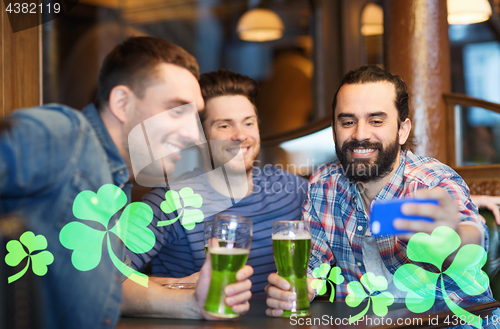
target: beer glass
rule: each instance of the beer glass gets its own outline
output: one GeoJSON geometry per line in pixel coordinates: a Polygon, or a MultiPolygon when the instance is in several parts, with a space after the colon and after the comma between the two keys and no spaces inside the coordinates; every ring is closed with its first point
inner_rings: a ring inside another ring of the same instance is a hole
{"type": "Polygon", "coordinates": [[[225,304],[225,297],[224,288],[228,285],[236,282],[236,274],[245,264],[247,260],[250,248],[252,237],[252,220],[247,218],[233,215],[220,214],[215,217],[212,227],[212,233],[208,248],[211,257],[212,269],[212,274],[211,281],[204,309],[208,313],[215,316],[227,318],[239,317],[239,313],[234,313],[231,308],[225,304]]]}
{"type": "Polygon", "coordinates": [[[296,294],[296,299],[293,303],[293,307],[290,311],[284,310],[282,317],[299,316],[305,316],[309,315],[309,307],[307,273],[311,249],[311,239],[309,222],[301,221],[278,221],[273,224],[273,234],[272,238],[273,244],[273,251],[277,270],[279,275],[290,283],[290,291],[296,294]]]}

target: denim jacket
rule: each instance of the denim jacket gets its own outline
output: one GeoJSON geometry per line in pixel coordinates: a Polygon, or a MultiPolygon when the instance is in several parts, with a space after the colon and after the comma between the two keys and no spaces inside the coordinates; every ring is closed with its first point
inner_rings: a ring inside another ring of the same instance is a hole
{"type": "MultiPolygon", "coordinates": [[[[25,220],[26,229],[37,235],[42,234],[48,241],[48,249],[55,258],[44,276],[36,277],[36,283],[40,289],[41,301],[39,306],[44,328],[111,328],[115,326],[120,315],[121,293],[121,277],[103,246],[104,251],[98,266],[91,270],[79,271],[72,265],[71,258],[73,250],[66,249],[59,240],[59,234],[63,226],[72,221],[81,221],[73,215],[73,201],[81,191],[90,190],[95,193],[103,184],[114,184],[124,190],[130,203],[130,191],[129,174],[126,164],[111,139],[94,105],[87,106],[82,112],[60,105],[51,104],[36,108],[17,110],[9,116],[14,126],[0,137],[0,214],[15,213],[25,220]]],[[[109,234],[112,247],[118,257],[124,258],[124,246],[115,235],[109,234]]]]}

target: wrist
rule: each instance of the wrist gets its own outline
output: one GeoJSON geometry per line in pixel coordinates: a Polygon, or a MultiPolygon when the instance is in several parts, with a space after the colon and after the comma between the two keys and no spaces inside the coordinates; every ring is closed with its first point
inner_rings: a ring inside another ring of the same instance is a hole
{"type": "Polygon", "coordinates": [[[485,234],[484,229],[481,224],[475,222],[469,221],[465,221],[460,223],[458,227],[457,232],[461,240],[461,246],[468,244],[476,244],[482,246],[484,249],[485,234]]]}
{"type": "Polygon", "coordinates": [[[204,307],[204,303],[201,303],[195,289],[189,289],[191,290],[186,290],[189,292],[188,303],[186,303],[186,318],[195,319],[204,319],[204,313],[203,309],[204,307]]]}

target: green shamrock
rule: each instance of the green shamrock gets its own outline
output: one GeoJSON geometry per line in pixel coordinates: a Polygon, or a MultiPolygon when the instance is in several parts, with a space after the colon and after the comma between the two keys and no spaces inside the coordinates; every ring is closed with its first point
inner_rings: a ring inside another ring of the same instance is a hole
{"type": "Polygon", "coordinates": [[[200,208],[202,206],[203,202],[201,195],[194,193],[192,188],[186,187],[181,189],[179,193],[174,190],[170,190],[165,193],[165,199],[160,206],[161,210],[165,213],[172,213],[177,210],[179,215],[173,219],[164,221],[159,221],[157,225],[160,226],[164,226],[172,224],[180,218],[182,217],[181,223],[184,228],[188,230],[192,230],[196,224],[202,222],[204,218],[203,212],[198,209],[185,209],[188,207],[200,208]],[[182,198],[184,206],[180,203],[182,198]]]}
{"type": "Polygon", "coordinates": [[[129,250],[135,253],[145,253],[152,249],[156,240],[154,234],[148,227],[153,217],[153,212],[149,205],[139,202],[135,202],[128,205],[121,214],[119,220],[108,230],[109,222],[113,215],[125,206],[127,198],[124,192],[117,186],[110,184],[106,184],[99,189],[97,194],[91,191],[83,191],[76,196],[73,205],[73,213],[75,217],[84,221],[90,221],[101,224],[99,228],[94,228],[82,222],[73,221],[65,225],[62,229],[59,236],[60,242],[64,247],[73,251],[71,259],[73,266],[80,271],[92,270],[100,263],[102,252],[103,241],[106,237],[108,253],[113,263],[125,276],[138,283],[147,287],[148,283],[148,277],[124,264],[114,253],[111,247],[110,234],[112,233],[119,237],[129,250]]]}
{"type": "Polygon", "coordinates": [[[372,273],[366,273],[361,277],[360,282],[356,281],[349,282],[347,286],[348,294],[345,301],[348,306],[352,307],[356,307],[368,297],[368,303],[365,309],[355,316],[350,318],[349,323],[351,324],[362,318],[367,312],[370,306],[370,304],[373,300],[373,310],[376,315],[381,316],[385,316],[388,312],[388,306],[393,304],[394,298],[390,292],[385,291],[388,286],[387,280],[382,276],[376,276],[372,273]],[[379,295],[374,293],[379,292],[379,295]]]}
{"type": "Polygon", "coordinates": [[[486,261],[486,251],[478,245],[470,244],[466,245],[459,249],[451,265],[444,271],[442,271],[444,260],[461,246],[461,240],[457,233],[449,227],[442,226],[435,229],[430,236],[422,232],[414,235],[409,241],[407,247],[407,255],[410,260],[416,262],[433,264],[440,271],[436,273],[428,271],[421,267],[414,264],[406,264],[400,267],[394,274],[394,283],[400,290],[408,292],[405,299],[405,303],[409,310],[415,313],[421,313],[430,309],[433,305],[436,298],[436,289],[441,289],[442,295],[447,305],[453,313],[460,317],[464,316],[468,319],[474,319],[468,323],[481,328],[481,318],[466,311],[457,305],[446,292],[443,275],[448,275],[467,295],[478,295],[484,293],[489,287],[489,278],[481,269],[486,261]]]}
{"type": "Polygon", "coordinates": [[[324,263],[320,267],[313,270],[313,275],[314,279],[311,283],[311,286],[316,289],[317,293],[321,296],[327,292],[327,287],[326,283],[328,282],[331,287],[330,302],[333,302],[335,295],[335,289],[333,284],[340,284],[345,280],[341,273],[341,269],[338,267],[331,268],[329,264],[324,263]],[[328,275],[328,278],[326,279],[324,278],[328,275]]]}
{"type": "Polygon", "coordinates": [[[48,244],[46,238],[42,235],[35,235],[32,231],[27,231],[22,234],[20,238],[20,242],[16,240],[9,241],[6,246],[8,253],[5,258],[6,264],[13,267],[18,265],[24,258],[28,257],[27,263],[23,270],[16,274],[9,277],[8,282],[9,284],[21,278],[26,272],[32,260],[32,265],[33,273],[38,276],[42,276],[46,274],[48,270],[47,266],[53,263],[54,259],[53,254],[45,249],[47,248],[48,244]],[[26,246],[29,252],[27,254],[22,245],[26,246]],[[42,251],[37,253],[33,253],[36,251],[42,251]]]}

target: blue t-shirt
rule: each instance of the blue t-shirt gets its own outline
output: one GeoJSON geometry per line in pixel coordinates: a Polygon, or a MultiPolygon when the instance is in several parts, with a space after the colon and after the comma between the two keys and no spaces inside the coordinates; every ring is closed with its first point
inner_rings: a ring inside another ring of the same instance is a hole
{"type": "MultiPolygon", "coordinates": [[[[246,217],[252,219],[253,225],[253,236],[250,253],[247,263],[254,268],[254,274],[251,278],[252,282],[252,294],[257,295],[263,295],[269,273],[276,272],[272,248],[272,226],[275,221],[290,220],[300,220],[302,216],[302,206],[306,197],[307,189],[307,180],[272,166],[268,165],[263,168],[253,167],[254,190],[251,194],[239,200],[232,199],[217,192],[208,182],[202,170],[198,168],[193,171],[182,176],[175,181],[183,181],[185,186],[189,186],[196,193],[201,195],[204,203],[200,209],[204,214],[204,222],[213,220],[216,214],[222,212],[246,217]]],[[[170,277],[184,277],[199,271],[205,260],[204,240],[203,236],[204,226],[203,222],[196,224],[194,228],[190,230],[184,228],[179,220],[170,225],[164,226],[157,226],[158,222],[175,218],[177,214],[165,214],[161,209],[161,204],[165,199],[166,187],[152,189],[152,191],[144,196],[142,201],[150,205],[154,212],[154,218],[149,227],[155,234],[156,238],[155,246],[150,252],[142,254],[135,254],[127,249],[127,253],[131,260],[133,268],[139,270],[152,261],[152,275],[170,277]]],[[[170,184],[170,189],[175,190],[174,185],[170,184]]]]}

